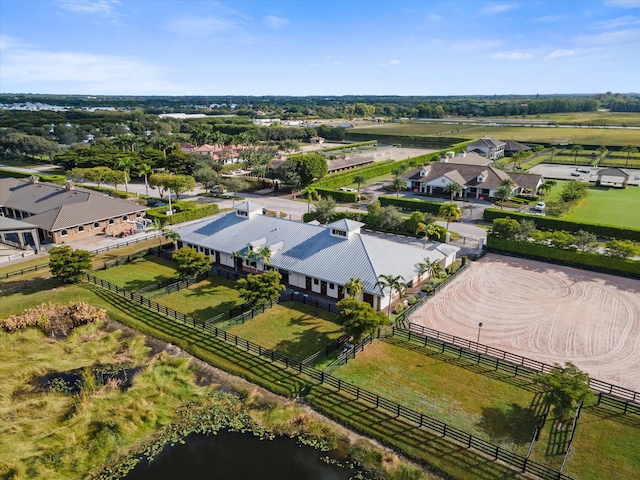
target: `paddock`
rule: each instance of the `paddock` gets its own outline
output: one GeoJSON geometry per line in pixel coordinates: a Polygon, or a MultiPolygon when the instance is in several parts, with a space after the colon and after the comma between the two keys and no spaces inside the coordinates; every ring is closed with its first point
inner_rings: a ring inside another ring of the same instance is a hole
{"type": "Polygon", "coordinates": [[[640,392],[640,281],[540,262],[489,254],[471,266],[410,317],[411,322],[476,342],[480,333],[480,343],[550,364],[572,362],[595,378],[640,392]]]}

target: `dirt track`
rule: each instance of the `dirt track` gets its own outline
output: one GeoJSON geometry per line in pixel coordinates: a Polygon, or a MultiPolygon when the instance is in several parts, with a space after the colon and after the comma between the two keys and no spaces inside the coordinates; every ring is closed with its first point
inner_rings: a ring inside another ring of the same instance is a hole
{"type": "Polygon", "coordinates": [[[411,317],[412,322],[474,341],[478,334],[478,323],[482,321],[480,343],[548,363],[571,361],[595,378],[635,390],[640,392],[640,281],[537,262],[494,255],[487,255],[440,292],[411,317]]]}

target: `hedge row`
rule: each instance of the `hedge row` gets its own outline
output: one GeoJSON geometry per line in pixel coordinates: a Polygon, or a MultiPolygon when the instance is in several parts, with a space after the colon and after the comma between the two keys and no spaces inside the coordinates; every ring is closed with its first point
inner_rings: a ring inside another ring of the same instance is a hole
{"type": "Polygon", "coordinates": [[[625,227],[570,221],[536,215],[524,214],[516,212],[488,208],[484,210],[483,221],[491,222],[495,219],[509,217],[520,221],[524,219],[533,220],[537,229],[544,230],[562,230],[573,233],[577,233],[580,229],[594,234],[599,237],[615,239],[624,239],[640,241],[640,229],[636,229],[625,227]]]}
{"type": "Polygon", "coordinates": [[[159,207],[155,209],[151,209],[146,212],[146,217],[153,221],[153,220],[158,219],[163,226],[168,225],[175,224],[198,219],[219,213],[219,209],[217,204],[210,204],[200,208],[185,210],[169,216],[165,215],[166,207],[159,207]]]}
{"type": "Polygon", "coordinates": [[[492,235],[488,235],[487,244],[488,251],[507,253],[526,258],[555,263],[609,273],[640,278],[640,261],[617,257],[608,256],[596,253],[568,250],[527,242],[522,242],[498,238],[492,235]]]}
{"type": "Polygon", "coordinates": [[[324,148],[316,152],[319,153],[323,153],[327,152],[343,150],[348,149],[355,148],[363,146],[373,146],[377,145],[377,140],[373,140],[369,141],[359,142],[350,143],[334,147],[324,148]]]}
{"type": "Polygon", "coordinates": [[[40,181],[44,182],[48,182],[60,185],[64,185],[68,179],[63,175],[47,175],[35,173],[16,172],[16,171],[4,169],[0,169],[0,178],[17,178],[22,179],[30,177],[31,175],[35,175],[40,181]]]}
{"type": "Polygon", "coordinates": [[[330,197],[334,198],[334,200],[342,202],[355,202],[358,200],[358,196],[357,192],[349,192],[338,190],[322,188],[316,188],[317,193],[321,196],[326,197],[330,197]]]}
{"type": "Polygon", "coordinates": [[[425,212],[437,215],[440,208],[443,204],[442,202],[435,202],[415,199],[387,196],[380,196],[378,199],[382,207],[391,205],[398,207],[404,210],[413,212],[414,211],[425,212]]]}
{"type": "Polygon", "coordinates": [[[392,144],[400,144],[404,146],[429,147],[444,148],[450,145],[460,143],[466,143],[473,141],[458,137],[450,137],[411,135],[398,135],[354,132],[348,131],[346,133],[348,139],[363,141],[369,139],[376,138],[379,143],[392,144]]]}

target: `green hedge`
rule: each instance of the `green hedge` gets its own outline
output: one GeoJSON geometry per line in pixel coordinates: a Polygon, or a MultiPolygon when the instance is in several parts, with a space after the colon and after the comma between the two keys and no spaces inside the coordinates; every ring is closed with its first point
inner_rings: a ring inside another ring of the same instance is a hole
{"type": "Polygon", "coordinates": [[[400,144],[404,146],[429,147],[444,148],[449,145],[461,143],[468,143],[475,140],[470,140],[458,137],[431,136],[411,135],[398,135],[371,133],[355,132],[347,130],[346,135],[349,140],[363,141],[375,138],[379,143],[392,144],[400,144]]]}
{"type": "Polygon", "coordinates": [[[324,148],[316,152],[320,153],[336,151],[354,148],[365,146],[373,146],[377,145],[377,140],[373,140],[369,141],[359,142],[350,143],[334,147],[324,148]]]}
{"type": "Polygon", "coordinates": [[[44,182],[48,182],[60,185],[64,185],[68,179],[63,175],[49,175],[34,173],[17,172],[12,170],[0,169],[0,178],[14,178],[25,179],[31,176],[31,175],[35,175],[40,181],[44,182]]]}
{"type": "Polygon", "coordinates": [[[483,221],[491,222],[495,219],[509,217],[519,221],[524,219],[533,220],[539,230],[563,230],[568,232],[575,233],[581,230],[593,233],[599,237],[640,241],[640,229],[636,229],[625,227],[570,221],[536,215],[524,214],[516,212],[488,208],[484,210],[483,221]]]}
{"type": "Polygon", "coordinates": [[[146,217],[153,221],[153,220],[158,219],[163,226],[194,220],[219,213],[219,209],[217,204],[210,204],[203,207],[194,209],[187,209],[169,216],[166,215],[167,206],[157,207],[146,212],[146,217]]]}
{"type": "Polygon", "coordinates": [[[521,242],[498,238],[492,235],[487,236],[487,247],[490,251],[507,253],[526,258],[561,264],[632,277],[640,279],[640,261],[603,255],[602,254],[561,249],[529,242],[521,242]]]}
{"type": "Polygon", "coordinates": [[[357,192],[349,192],[337,190],[315,187],[318,194],[324,197],[330,197],[334,198],[334,200],[342,202],[350,202],[352,203],[358,201],[358,196],[357,192]]]}
{"type": "Polygon", "coordinates": [[[442,202],[435,202],[415,199],[387,196],[380,196],[378,199],[382,207],[392,205],[401,208],[404,210],[412,212],[414,211],[425,212],[437,215],[440,208],[443,204],[442,202]]]}

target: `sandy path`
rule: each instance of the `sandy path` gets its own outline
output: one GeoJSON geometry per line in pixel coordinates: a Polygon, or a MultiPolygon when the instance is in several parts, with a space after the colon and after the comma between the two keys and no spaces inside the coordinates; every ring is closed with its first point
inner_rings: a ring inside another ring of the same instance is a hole
{"type": "Polygon", "coordinates": [[[483,322],[480,343],[485,344],[546,363],[571,361],[595,378],[640,392],[640,281],[537,262],[494,255],[487,255],[440,292],[411,317],[412,322],[474,341],[478,338],[478,322],[483,322]]]}

